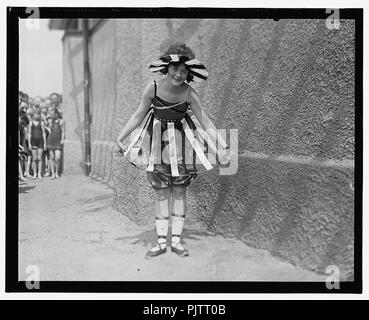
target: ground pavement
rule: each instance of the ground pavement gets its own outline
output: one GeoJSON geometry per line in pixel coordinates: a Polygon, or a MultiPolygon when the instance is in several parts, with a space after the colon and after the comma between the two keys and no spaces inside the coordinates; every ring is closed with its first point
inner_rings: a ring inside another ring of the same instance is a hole
{"type": "Polygon", "coordinates": [[[19,280],[27,279],[26,269],[28,265],[38,265],[40,272],[40,280],[90,281],[163,280],[193,280],[284,281],[324,281],[326,276],[297,268],[272,256],[269,252],[249,247],[240,241],[213,235],[196,226],[186,226],[183,235],[183,242],[190,252],[190,256],[182,258],[169,251],[164,255],[148,260],[144,258],[146,252],[156,241],[154,225],[139,226],[112,208],[113,190],[108,185],[88,177],[73,175],[54,180],[47,178],[40,180],[30,179],[19,184],[19,280]]]}

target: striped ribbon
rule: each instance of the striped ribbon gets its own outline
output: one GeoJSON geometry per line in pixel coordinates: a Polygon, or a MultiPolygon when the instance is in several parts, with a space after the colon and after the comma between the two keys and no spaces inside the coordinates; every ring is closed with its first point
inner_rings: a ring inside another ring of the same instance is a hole
{"type": "Polygon", "coordinates": [[[184,119],[183,126],[185,134],[196,153],[199,158],[199,159],[206,169],[209,170],[213,168],[211,163],[210,163],[195,137],[186,119],[185,121],[184,119]]]}
{"type": "Polygon", "coordinates": [[[153,131],[150,155],[148,168],[147,166],[146,170],[149,171],[153,171],[154,169],[154,165],[160,158],[161,160],[161,122],[155,118],[154,117],[153,127],[153,131]]]}
{"type": "Polygon", "coordinates": [[[194,123],[197,129],[198,134],[205,140],[211,149],[214,153],[217,153],[217,149],[216,144],[212,139],[202,127],[198,120],[197,119],[192,113],[192,112],[187,111],[191,119],[194,123]]]}
{"type": "MultiPolygon", "coordinates": [[[[196,59],[191,59],[184,62],[189,68],[193,76],[193,80],[196,82],[200,82],[206,80],[208,77],[208,72],[205,67],[203,63],[196,59]]],[[[179,62],[181,58],[186,59],[188,57],[184,56],[175,54],[169,54],[171,55],[161,57],[157,60],[154,61],[150,64],[149,69],[152,72],[158,72],[163,70],[172,62],[179,62]]]]}
{"type": "Polygon", "coordinates": [[[176,148],[177,148],[176,144],[175,131],[174,123],[170,122],[167,126],[167,129],[169,141],[169,151],[171,170],[172,176],[179,176],[178,166],[177,159],[177,152],[176,148]]]}
{"type": "MultiPolygon", "coordinates": [[[[126,158],[128,154],[131,150],[133,146],[137,143],[140,138],[144,136],[147,130],[147,122],[150,116],[153,112],[153,109],[151,109],[147,114],[143,120],[142,123],[142,125],[132,133],[132,138],[131,142],[128,147],[126,151],[124,152],[124,156],[126,156],[126,158]]],[[[136,147],[135,145],[135,149],[137,146],[137,153],[142,143],[143,139],[142,138],[140,142],[136,147]]]]}

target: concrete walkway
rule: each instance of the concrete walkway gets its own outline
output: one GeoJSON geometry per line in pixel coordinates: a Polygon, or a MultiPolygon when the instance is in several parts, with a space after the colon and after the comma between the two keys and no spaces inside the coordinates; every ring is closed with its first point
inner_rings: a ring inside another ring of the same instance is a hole
{"type": "Polygon", "coordinates": [[[144,259],[145,253],[156,240],[154,225],[138,226],[112,208],[113,190],[105,184],[83,176],[65,176],[57,180],[46,178],[42,180],[29,180],[19,184],[19,279],[25,280],[27,276],[25,270],[28,265],[39,265],[41,281],[51,280],[80,281],[171,280],[195,280],[282,281],[325,281],[326,277],[306,270],[300,270],[271,256],[267,251],[252,248],[237,240],[233,240],[211,235],[195,226],[185,226],[183,241],[185,246],[190,250],[190,257],[181,258],[170,252],[150,260],[144,259]]]}

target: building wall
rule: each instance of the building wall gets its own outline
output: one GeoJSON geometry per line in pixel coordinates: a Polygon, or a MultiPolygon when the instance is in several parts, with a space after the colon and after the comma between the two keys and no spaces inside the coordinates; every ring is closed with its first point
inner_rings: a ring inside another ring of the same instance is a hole
{"type": "Polygon", "coordinates": [[[116,23],[112,20],[108,20],[95,32],[91,39],[90,46],[91,93],[91,112],[92,116],[91,131],[92,152],[91,157],[92,166],[91,169],[91,175],[107,180],[111,175],[112,149],[116,138],[113,131],[114,127],[114,119],[117,113],[116,94],[116,82],[115,61],[116,23]]]}
{"type": "Polygon", "coordinates": [[[65,120],[66,139],[64,149],[64,174],[78,174],[84,172],[84,110],[83,83],[83,52],[82,37],[75,34],[65,34],[63,38],[63,117],[65,120]]]}
{"type": "Polygon", "coordinates": [[[108,20],[93,36],[92,41],[92,63],[93,147],[92,170],[94,175],[110,181],[115,187],[114,207],[138,223],[153,222],[152,208],[154,195],[148,184],[144,171],[138,171],[125,160],[112,152],[112,146],[119,132],[139,104],[141,93],[146,84],[159,76],[148,72],[148,64],[165,50],[170,42],[175,39],[185,42],[194,49],[197,58],[204,62],[210,73],[209,79],[203,83],[194,85],[209,116],[220,129],[238,128],[239,154],[237,175],[219,176],[216,170],[199,176],[188,190],[188,211],[189,223],[196,223],[226,237],[237,237],[251,246],[270,250],[274,254],[299,266],[322,272],[330,264],[339,265],[342,278],[353,279],[353,250],[354,192],[353,188],[354,156],[354,21],[341,20],[340,30],[327,30],[324,20],[284,20],[142,19],[108,20]]]}

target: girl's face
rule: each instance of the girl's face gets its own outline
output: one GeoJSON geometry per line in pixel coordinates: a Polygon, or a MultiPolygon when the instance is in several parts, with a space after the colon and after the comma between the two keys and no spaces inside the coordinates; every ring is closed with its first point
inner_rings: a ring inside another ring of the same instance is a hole
{"type": "Polygon", "coordinates": [[[181,64],[177,66],[170,64],[168,68],[168,77],[170,78],[172,85],[177,86],[181,85],[187,78],[188,74],[188,70],[186,68],[185,64],[181,64]]]}
{"type": "Polygon", "coordinates": [[[27,115],[32,116],[33,114],[33,109],[32,108],[28,108],[27,111],[27,115]]]}
{"type": "Polygon", "coordinates": [[[40,121],[40,114],[38,113],[36,113],[33,115],[33,119],[36,121],[40,121]]]}
{"type": "Polygon", "coordinates": [[[42,101],[40,97],[35,97],[33,100],[33,104],[38,106],[39,105],[40,105],[42,101]]]}
{"type": "Polygon", "coordinates": [[[57,110],[53,108],[53,110],[52,108],[50,112],[49,110],[49,114],[51,118],[56,120],[57,119],[59,118],[59,114],[57,110]]]}
{"type": "Polygon", "coordinates": [[[51,104],[55,104],[58,105],[59,103],[59,97],[57,95],[53,94],[50,98],[51,102],[51,104]]]}

